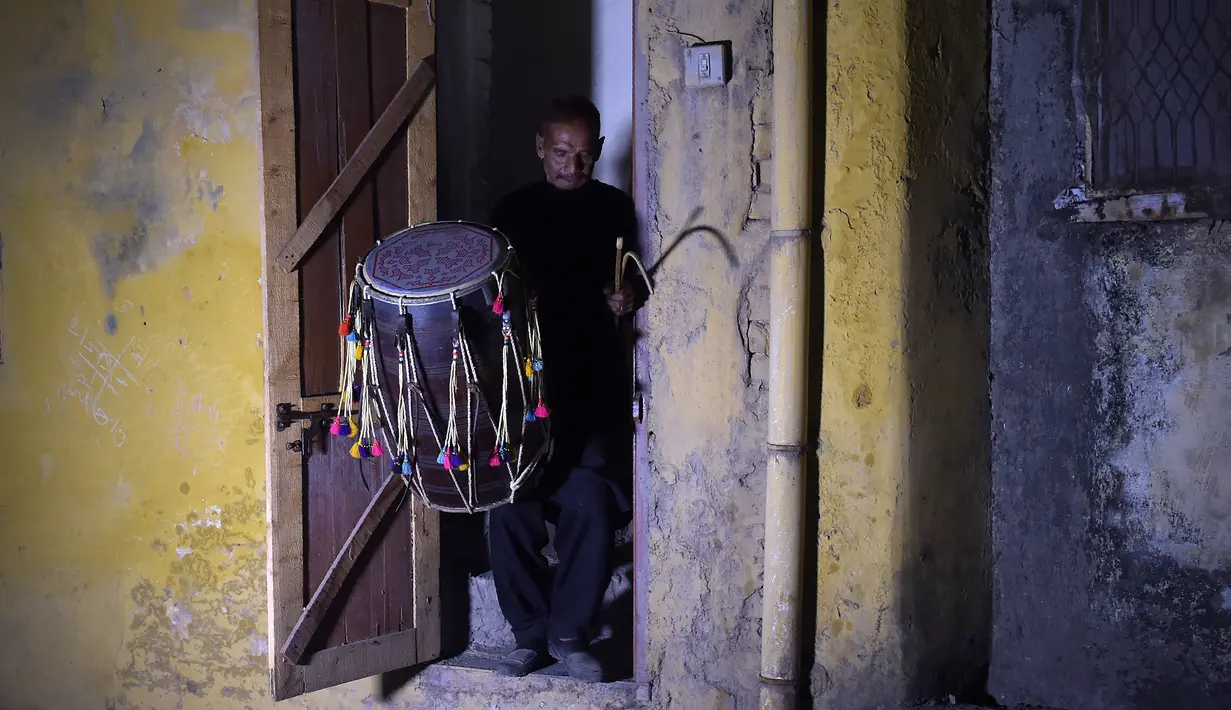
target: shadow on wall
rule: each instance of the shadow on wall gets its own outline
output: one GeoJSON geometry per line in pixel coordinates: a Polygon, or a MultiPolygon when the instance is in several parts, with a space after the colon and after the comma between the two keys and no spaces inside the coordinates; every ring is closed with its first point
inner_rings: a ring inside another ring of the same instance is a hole
{"type": "Polygon", "coordinates": [[[908,0],[906,37],[910,78],[907,188],[906,359],[910,387],[909,454],[904,495],[898,608],[903,632],[902,662],[909,700],[939,700],[954,694],[960,701],[985,702],[992,636],[990,414],[988,355],[990,333],[987,219],[989,18],[986,0],[908,0]]]}
{"type": "MultiPolygon", "coordinates": [[[[809,290],[807,423],[814,440],[806,442],[806,450],[815,454],[806,456],[802,575],[802,599],[815,600],[819,597],[821,491],[820,486],[820,435],[821,423],[825,310],[825,255],[821,239],[825,206],[827,143],[826,125],[828,96],[826,82],[827,58],[828,14],[821,5],[813,11],[812,48],[812,180],[813,230],[809,269],[809,290]]],[[[815,699],[825,690],[823,681],[816,676],[818,618],[816,604],[810,604],[802,609],[799,632],[800,646],[799,672],[802,684],[799,696],[801,708],[811,708],[815,699]]]]}

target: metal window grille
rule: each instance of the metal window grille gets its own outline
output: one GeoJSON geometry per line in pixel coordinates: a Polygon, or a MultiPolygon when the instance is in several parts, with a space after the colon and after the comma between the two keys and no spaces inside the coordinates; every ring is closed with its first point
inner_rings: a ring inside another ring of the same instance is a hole
{"type": "Polygon", "coordinates": [[[1134,191],[1224,188],[1231,186],[1231,0],[1084,0],[1081,54],[1090,131],[1090,176],[1094,190],[1134,191]]]}

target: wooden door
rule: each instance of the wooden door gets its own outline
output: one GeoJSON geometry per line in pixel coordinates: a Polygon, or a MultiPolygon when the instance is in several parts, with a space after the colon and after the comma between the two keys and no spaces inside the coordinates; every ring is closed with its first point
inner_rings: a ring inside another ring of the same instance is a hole
{"type": "Polygon", "coordinates": [[[258,0],[264,196],[263,281],[265,292],[268,559],[271,686],[277,700],[435,659],[440,650],[438,515],[407,495],[390,495],[388,458],[361,461],[348,456],[349,441],[318,437],[325,445],[304,446],[303,430],[320,426],[309,418],[278,427],[278,405],[297,417],[337,401],[340,341],[337,333],[347,286],[359,258],[376,240],[408,225],[436,218],[436,136],[434,99],[430,94],[377,159],[341,211],[289,273],[276,257],[349,160],[419,62],[434,53],[434,27],[426,0],[258,0]],[[283,651],[289,637],[302,636],[306,609],[334,564],[353,565],[332,600],[321,604],[298,654],[283,651]],[[371,504],[389,512],[357,534],[370,540],[356,545],[352,534],[371,504]]]}

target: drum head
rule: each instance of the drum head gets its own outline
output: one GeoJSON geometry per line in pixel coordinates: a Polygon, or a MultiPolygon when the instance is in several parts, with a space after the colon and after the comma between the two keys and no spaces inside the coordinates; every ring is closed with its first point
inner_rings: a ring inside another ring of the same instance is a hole
{"type": "Polygon", "coordinates": [[[375,298],[389,302],[422,303],[438,302],[461,297],[481,288],[494,272],[504,267],[510,257],[510,248],[505,237],[494,229],[470,222],[433,222],[414,226],[400,231],[385,239],[365,255],[360,272],[375,298]]]}

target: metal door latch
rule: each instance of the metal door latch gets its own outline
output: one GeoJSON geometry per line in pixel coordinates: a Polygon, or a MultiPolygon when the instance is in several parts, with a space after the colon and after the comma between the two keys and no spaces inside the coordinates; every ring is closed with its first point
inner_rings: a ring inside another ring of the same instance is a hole
{"type": "Polygon", "coordinates": [[[301,427],[301,438],[297,441],[287,442],[286,449],[300,453],[305,463],[309,460],[316,447],[317,440],[323,441],[327,438],[324,435],[331,421],[336,415],[336,406],[330,403],[323,403],[319,411],[305,412],[294,409],[290,403],[278,403],[276,407],[275,427],[280,433],[291,427],[294,421],[307,421],[306,426],[301,427]]]}

